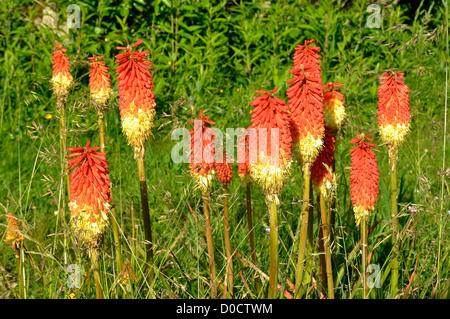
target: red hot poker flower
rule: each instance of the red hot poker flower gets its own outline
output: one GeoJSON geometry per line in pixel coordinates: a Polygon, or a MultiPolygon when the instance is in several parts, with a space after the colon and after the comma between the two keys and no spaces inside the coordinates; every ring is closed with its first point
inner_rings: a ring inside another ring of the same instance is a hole
{"type": "Polygon", "coordinates": [[[290,127],[290,118],[285,101],[284,101],[272,95],[279,89],[275,88],[272,92],[260,91],[255,91],[256,94],[263,94],[255,98],[251,104],[255,108],[251,120],[252,124],[250,134],[256,134],[256,143],[252,143],[252,137],[250,136],[249,154],[250,156],[250,169],[252,177],[262,188],[266,195],[279,195],[285,180],[291,171],[291,163],[292,157],[291,153],[292,141],[290,127]]]}
{"type": "Polygon", "coordinates": [[[381,137],[383,142],[388,143],[394,148],[398,148],[403,142],[410,129],[410,119],[409,98],[408,94],[410,91],[408,87],[404,84],[404,73],[398,72],[387,72],[380,78],[381,83],[378,89],[378,95],[379,99],[378,108],[378,123],[381,137]]]}
{"type": "Polygon", "coordinates": [[[331,133],[331,129],[329,126],[325,126],[324,146],[311,168],[311,178],[312,182],[316,185],[325,197],[328,197],[332,195],[332,183],[334,174],[333,169],[333,165],[335,149],[335,140],[331,133]]]}
{"type": "Polygon", "coordinates": [[[71,154],[68,155],[69,161],[70,181],[71,193],[69,206],[71,210],[71,217],[72,227],[82,241],[92,247],[97,246],[105,231],[108,221],[108,214],[111,198],[108,165],[104,153],[97,152],[100,147],[89,147],[91,142],[87,142],[86,147],[70,148],[68,150],[71,154]]]}
{"type": "Polygon", "coordinates": [[[310,40],[305,40],[303,45],[298,45],[295,49],[294,57],[293,58],[295,67],[300,65],[307,66],[307,65],[312,66],[319,71],[321,70],[320,68],[319,61],[321,56],[319,55],[320,47],[308,46],[316,41],[312,39],[310,40]]]}
{"type": "Polygon", "coordinates": [[[91,65],[89,77],[90,94],[91,98],[94,102],[95,107],[102,113],[106,110],[106,105],[109,98],[111,92],[110,85],[110,76],[108,73],[109,68],[105,66],[105,61],[102,62],[103,56],[94,56],[92,57],[88,57],[91,65]]]}
{"type": "Polygon", "coordinates": [[[331,130],[335,132],[339,131],[344,121],[346,116],[344,104],[344,95],[334,89],[337,87],[341,87],[344,85],[341,83],[334,84],[330,82],[324,86],[323,112],[324,116],[325,125],[330,126],[331,130]]]}
{"type": "Polygon", "coordinates": [[[6,236],[3,242],[7,242],[12,241],[12,249],[14,249],[17,241],[22,241],[24,238],[20,233],[21,230],[17,219],[14,215],[13,213],[6,213],[7,219],[7,225],[6,236]]]}
{"type": "Polygon", "coordinates": [[[355,214],[356,224],[358,225],[363,218],[368,218],[375,205],[377,199],[379,179],[379,173],[375,153],[370,149],[376,145],[365,141],[373,141],[373,139],[368,138],[370,134],[365,135],[358,133],[362,138],[355,138],[350,141],[351,144],[358,144],[351,151],[350,189],[353,208],[355,214]]]}
{"type": "Polygon", "coordinates": [[[73,82],[73,77],[70,71],[70,60],[65,54],[67,51],[62,44],[57,43],[54,47],[58,49],[53,52],[52,58],[52,77],[51,81],[53,85],[53,89],[57,97],[63,97],[67,96],[69,87],[73,82]]]}
{"type": "Polygon", "coordinates": [[[142,149],[147,141],[151,138],[151,130],[154,125],[155,108],[156,106],[154,92],[152,91],[153,85],[151,75],[149,71],[151,62],[147,60],[147,55],[150,51],[133,51],[131,50],[144,42],[139,39],[133,46],[123,47],[117,47],[116,50],[125,50],[128,52],[117,54],[115,63],[119,64],[116,68],[116,73],[118,73],[119,105],[123,131],[129,143],[138,151],[142,149]]]}
{"type": "Polygon", "coordinates": [[[189,167],[198,187],[205,193],[211,185],[213,176],[215,172],[215,137],[213,134],[213,130],[208,126],[216,124],[209,117],[204,115],[202,110],[200,110],[200,116],[198,119],[190,121],[194,126],[189,133],[191,135],[189,167]]]}
{"type": "Polygon", "coordinates": [[[293,149],[295,156],[302,164],[306,168],[313,163],[320,151],[323,145],[324,124],[323,111],[323,88],[321,75],[321,71],[318,60],[321,57],[317,54],[320,48],[316,47],[307,47],[308,44],[314,42],[312,41],[305,41],[305,46],[298,46],[297,50],[298,56],[296,61],[294,57],[294,67],[290,72],[294,74],[294,78],[287,81],[291,84],[287,91],[288,101],[292,119],[291,130],[292,128],[293,149]]]}
{"type": "Polygon", "coordinates": [[[225,151],[224,150],[223,155],[224,153],[222,162],[216,162],[215,167],[217,176],[220,181],[224,184],[229,186],[231,182],[231,180],[233,176],[233,169],[231,165],[228,157],[225,151]]]}

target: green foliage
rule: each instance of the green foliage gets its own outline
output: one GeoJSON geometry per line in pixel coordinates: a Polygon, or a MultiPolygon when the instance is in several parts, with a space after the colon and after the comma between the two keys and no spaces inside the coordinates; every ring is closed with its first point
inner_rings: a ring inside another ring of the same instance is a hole
{"type": "MultiPolygon", "coordinates": [[[[157,107],[155,138],[147,144],[146,163],[151,218],[154,222],[156,281],[154,288],[159,298],[204,298],[208,296],[209,284],[200,194],[194,190],[186,164],[173,164],[170,154],[175,142],[169,137],[175,127],[191,128],[189,122],[202,108],[220,128],[249,127],[254,90],[280,88],[276,95],[285,100],[295,46],[312,37],[321,48],[323,82],[342,82],[348,118],[336,148],[338,187],[336,244],[333,249],[336,279],[339,270],[343,269],[343,276],[336,286],[336,297],[341,298],[361,297],[358,286],[360,258],[349,256],[359,239],[352,212],[349,193],[350,140],[358,132],[371,133],[379,144],[376,118],[378,77],[388,69],[402,70],[410,90],[412,131],[399,153],[398,182],[401,237],[400,292],[404,292],[414,269],[416,273],[408,298],[439,298],[448,293],[449,247],[448,211],[450,207],[448,182],[450,153],[443,146],[444,131],[445,69],[449,62],[445,30],[445,10],[443,2],[421,2],[418,8],[389,1],[381,5],[381,28],[367,28],[369,1],[183,1],[179,0],[77,1],[81,11],[81,28],[67,29],[68,7],[73,1],[5,0],[0,8],[0,139],[0,202],[23,221],[27,248],[39,266],[27,268],[27,289],[29,298],[65,298],[71,292],[65,284],[67,276],[63,258],[63,231],[68,232],[68,209],[60,206],[63,193],[59,151],[59,121],[51,86],[51,55],[56,41],[62,42],[68,51],[76,84],[71,93],[68,105],[68,147],[80,146],[91,140],[94,145],[98,143],[97,118],[88,101],[88,56],[104,55],[111,74],[113,90],[117,93],[114,57],[118,52],[115,48],[143,40],[151,61],[157,107]],[[48,274],[46,285],[40,273],[48,274]],[[412,214],[409,205],[419,211],[412,214]],[[62,222],[55,217],[66,216],[62,222]]],[[[140,267],[145,259],[134,154],[122,135],[116,95],[106,116],[107,149],[115,204],[121,229],[125,260],[129,262],[138,279],[130,285],[117,280],[112,231],[105,236],[101,258],[104,291],[111,297],[148,298],[149,288],[142,285],[140,267]],[[136,230],[137,241],[131,237],[136,230]]],[[[369,236],[369,252],[373,251],[372,262],[381,265],[383,288],[372,290],[372,298],[387,298],[389,290],[390,225],[388,160],[386,147],[380,145],[376,150],[381,175],[379,200],[369,224],[380,221],[369,236]]],[[[286,280],[294,281],[296,231],[301,207],[301,169],[297,169],[283,191],[279,213],[280,284],[289,290],[286,280]]],[[[230,209],[233,246],[250,261],[246,220],[245,193],[235,171],[231,187],[230,209]]],[[[263,229],[269,222],[264,198],[257,187],[253,187],[255,239],[260,270],[269,273],[268,234],[263,229]]],[[[15,297],[16,286],[14,256],[9,244],[0,245],[0,297],[15,297]]],[[[212,228],[216,244],[218,278],[225,274],[220,189],[218,183],[212,195],[212,228]]],[[[69,241],[69,263],[83,264],[83,286],[74,292],[78,298],[92,298],[94,294],[92,274],[86,254],[69,241]]],[[[256,272],[236,258],[236,292],[238,298],[253,297],[244,284],[254,289],[252,279],[256,272]]],[[[0,216],[2,235],[6,218],[0,216]]],[[[309,297],[318,297],[313,290],[309,297]]]]}

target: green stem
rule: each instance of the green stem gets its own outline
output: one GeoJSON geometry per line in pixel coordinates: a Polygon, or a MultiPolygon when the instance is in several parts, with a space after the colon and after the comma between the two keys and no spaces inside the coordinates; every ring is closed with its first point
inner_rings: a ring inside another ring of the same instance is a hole
{"type": "Polygon", "coordinates": [[[310,169],[308,165],[304,169],[304,176],[303,201],[301,219],[301,229],[299,247],[298,259],[296,269],[295,295],[295,298],[298,299],[301,297],[300,287],[302,283],[303,279],[303,275],[305,263],[305,252],[307,244],[308,223],[309,215],[310,189],[310,169]]]}
{"type": "MultiPolygon", "coordinates": [[[[70,200],[70,176],[68,173],[68,163],[66,159],[67,154],[66,131],[66,126],[65,109],[65,105],[63,105],[59,108],[60,110],[60,120],[62,151],[63,162],[64,163],[65,170],[64,170],[66,178],[67,194],[67,195],[70,200]]],[[[65,104],[65,102],[57,102],[60,103],[65,104]]]]}
{"type": "Polygon", "coordinates": [[[319,242],[319,251],[320,269],[321,287],[320,287],[323,294],[325,294],[325,290],[327,279],[326,267],[325,250],[324,245],[323,226],[320,201],[320,196],[321,195],[317,194],[317,203],[319,203],[317,211],[318,216],[319,242]]]}
{"type": "Polygon", "coordinates": [[[207,246],[209,258],[210,277],[211,291],[211,298],[214,299],[217,297],[216,270],[215,266],[214,253],[214,246],[210,218],[209,203],[208,199],[209,195],[207,192],[203,192],[202,196],[203,198],[203,204],[205,219],[207,246]]]}
{"type": "Polygon", "coordinates": [[[227,291],[228,297],[232,298],[234,297],[233,288],[234,283],[233,268],[232,251],[230,235],[228,199],[229,195],[228,190],[226,185],[223,186],[224,200],[224,231],[225,247],[227,259],[226,270],[227,270],[228,284],[227,291]]]}
{"type": "Polygon", "coordinates": [[[23,245],[22,241],[18,241],[14,243],[15,247],[15,255],[17,268],[17,272],[19,284],[19,295],[21,299],[26,299],[25,286],[25,277],[23,265],[24,259],[23,245]]]}
{"type": "Polygon", "coordinates": [[[368,234],[367,227],[367,222],[368,222],[367,218],[363,217],[360,222],[361,241],[362,261],[362,267],[361,274],[362,278],[363,294],[363,299],[368,299],[369,295],[369,289],[367,285],[367,267],[368,255],[367,238],[368,234]]]}
{"type": "MultiPolygon", "coordinates": [[[[116,257],[117,273],[121,273],[122,266],[121,249],[120,239],[116,214],[114,206],[113,205],[110,211],[112,223],[113,232],[115,245],[116,257]]],[[[100,150],[102,153],[106,153],[105,135],[104,124],[104,117],[103,113],[99,113],[99,130],[100,146],[100,150]]],[[[112,193],[111,195],[111,203],[112,201],[112,193]]]]}
{"type": "MultiPolygon", "coordinates": [[[[68,167],[68,162],[66,157],[67,155],[66,132],[66,120],[65,116],[66,98],[64,97],[58,97],[57,100],[57,107],[60,113],[60,126],[61,134],[60,132],[61,144],[61,155],[62,167],[64,174],[66,177],[67,197],[70,201],[70,175],[68,171],[69,165],[68,167]]],[[[63,245],[64,253],[64,260],[65,264],[68,264],[67,247],[68,243],[67,242],[67,236],[66,227],[64,227],[64,241],[63,245]]],[[[63,199],[62,204],[62,211],[66,210],[65,209],[66,201],[63,199]]],[[[62,224],[65,225],[64,215],[62,215],[62,224]]],[[[64,194],[61,196],[64,198],[64,194]]]]}
{"type": "Polygon", "coordinates": [[[398,282],[399,255],[399,221],[398,216],[397,193],[396,171],[397,161],[397,149],[392,148],[389,151],[390,170],[391,184],[390,194],[391,198],[391,216],[393,220],[392,227],[392,242],[393,248],[392,248],[391,271],[391,298],[394,298],[397,292],[398,282]]]}
{"type": "Polygon", "coordinates": [[[270,267],[269,284],[268,299],[276,299],[277,285],[278,263],[278,227],[277,208],[277,204],[278,198],[275,194],[274,198],[271,198],[268,200],[270,204],[270,267]]]}
{"type": "Polygon", "coordinates": [[[139,154],[137,159],[138,165],[140,188],[142,210],[144,226],[145,237],[146,245],[146,268],[148,272],[148,282],[152,284],[153,278],[153,247],[152,232],[148,200],[148,195],[146,179],[145,175],[144,156],[144,150],[143,148],[136,154],[139,154]]]}
{"type": "MultiPolygon", "coordinates": [[[[246,197],[247,213],[247,217],[249,232],[249,236],[251,255],[254,265],[257,265],[257,261],[255,248],[254,237],[253,226],[252,217],[251,196],[251,185],[249,182],[246,186],[246,197]]],[[[260,281],[257,276],[256,278],[255,276],[256,295],[258,296],[260,292],[260,281]]]]}
{"type": "Polygon", "coordinates": [[[328,294],[328,299],[334,299],[334,289],[332,269],[331,256],[329,231],[329,225],[326,212],[326,207],[325,200],[324,196],[322,192],[320,192],[320,205],[322,225],[323,238],[325,255],[326,267],[327,280],[328,294]]]}
{"type": "MultiPolygon", "coordinates": [[[[331,199],[330,205],[328,218],[330,227],[329,238],[330,236],[330,250],[333,246],[335,234],[335,229],[336,221],[335,223],[336,215],[336,201],[337,197],[333,195],[331,199]]],[[[335,165],[335,160],[333,160],[333,165],[332,170],[333,174],[336,174],[335,165]]]]}
{"type": "Polygon", "coordinates": [[[98,251],[96,248],[92,248],[90,252],[92,263],[93,264],[95,287],[96,295],[96,299],[103,299],[103,292],[101,284],[101,279],[99,270],[98,255],[98,251]]]}

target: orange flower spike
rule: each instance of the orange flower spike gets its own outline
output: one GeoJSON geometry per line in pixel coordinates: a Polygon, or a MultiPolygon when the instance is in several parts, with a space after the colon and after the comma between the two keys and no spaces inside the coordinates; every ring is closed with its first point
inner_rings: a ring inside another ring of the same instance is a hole
{"type": "Polygon", "coordinates": [[[190,157],[189,166],[191,170],[191,175],[193,176],[197,186],[199,188],[204,192],[208,190],[211,186],[213,177],[215,172],[215,160],[214,162],[215,152],[214,148],[209,149],[215,141],[215,136],[211,134],[212,129],[208,126],[216,124],[212,121],[211,121],[209,117],[204,115],[202,110],[200,110],[200,116],[198,119],[189,121],[194,124],[194,126],[189,133],[191,136],[190,151],[190,157]]]}
{"type": "Polygon", "coordinates": [[[358,226],[362,218],[368,218],[375,205],[377,199],[379,179],[379,173],[375,154],[370,148],[376,146],[376,144],[366,142],[374,140],[369,138],[370,134],[365,135],[358,133],[362,138],[355,138],[350,141],[351,144],[357,144],[351,151],[350,189],[353,208],[355,215],[356,225],[358,226]]]}
{"type": "Polygon", "coordinates": [[[73,77],[71,73],[69,68],[71,64],[69,58],[65,54],[67,51],[62,44],[57,43],[54,47],[56,48],[52,56],[52,77],[51,82],[53,85],[53,89],[57,97],[66,97],[68,93],[69,88],[73,82],[73,77]]]}
{"type": "Polygon", "coordinates": [[[272,95],[279,89],[275,88],[272,92],[268,93],[265,91],[255,91],[255,93],[262,95],[253,99],[251,105],[255,107],[252,117],[251,133],[256,134],[257,145],[252,145],[252,138],[250,137],[249,153],[250,157],[250,170],[252,178],[260,185],[266,195],[279,195],[286,178],[290,175],[292,158],[291,151],[292,141],[290,127],[290,116],[287,110],[286,102],[272,95]]]}
{"type": "Polygon", "coordinates": [[[106,112],[107,102],[111,94],[110,81],[110,75],[108,74],[109,68],[105,66],[105,61],[102,61],[103,56],[95,56],[87,58],[90,60],[90,72],[89,76],[90,96],[93,101],[95,106],[100,113],[106,112]]]}
{"type": "Polygon", "coordinates": [[[123,131],[130,145],[134,147],[136,152],[141,150],[152,135],[151,131],[154,125],[154,120],[156,103],[154,93],[152,90],[153,86],[152,79],[150,72],[151,68],[151,62],[147,60],[147,55],[150,51],[135,51],[131,50],[144,42],[139,39],[133,46],[123,47],[117,47],[116,50],[125,50],[128,52],[117,54],[115,63],[119,64],[116,68],[116,73],[118,73],[119,105],[123,131]]]}
{"type": "Polygon", "coordinates": [[[222,162],[219,162],[215,163],[215,168],[218,179],[224,184],[228,186],[230,185],[232,177],[233,177],[233,169],[229,161],[229,159],[226,153],[227,152],[223,152],[224,156],[223,157],[222,162]]]}
{"type": "Polygon", "coordinates": [[[323,109],[324,121],[326,125],[330,126],[332,131],[335,132],[339,131],[344,121],[346,116],[344,104],[344,95],[339,92],[334,90],[334,88],[343,86],[342,83],[333,84],[331,82],[324,86],[323,109]]]}
{"type": "Polygon", "coordinates": [[[13,213],[6,213],[7,221],[7,225],[6,236],[3,242],[7,242],[12,241],[12,249],[14,249],[17,241],[21,241],[25,238],[20,234],[21,229],[18,222],[17,218],[15,217],[13,213]]]}
{"type": "Polygon", "coordinates": [[[319,61],[320,55],[318,55],[320,47],[310,47],[307,45],[315,41],[305,41],[305,45],[300,45],[296,48],[297,52],[294,56],[294,68],[288,72],[292,72],[295,77],[287,81],[290,85],[287,91],[288,102],[292,120],[291,126],[294,154],[297,159],[305,168],[313,163],[318,155],[323,146],[324,125],[323,108],[323,88],[319,61]]]}
{"type": "Polygon", "coordinates": [[[383,142],[388,143],[393,147],[397,148],[402,144],[410,129],[410,119],[409,98],[408,94],[410,91],[408,87],[404,84],[404,73],[398,72],[387,72],[381,78],[380,76],[381,83],[378,89],[378,95],[379,99],[378,108],[378,123],[380,131],[380,135],[383,142]]]}
{"type": "Polygon", "coordinates": [[[319,188],[320,192],[326,197],[330,197],[332,194],[332,183],[334,175],[333,169],[333,165],[335,149],[335,140],[331,132],[331,127],[325,126],[324,146],[311,168],[311,179],[314,185],[319,188]]]}
{"type": "Polygon", "coordinates": [[[99,147],[90,147],[90,142],[87,142],[86,146],[82,148],[69,148],[68,160],[70,175],[70,184],[71,190],[69,206],[71,213],[71,223],[74,230],[79,239],[91,247],[97,247],[106,230],[108,223],[108,214],[110,207],[111,197],[108,165],[105,157],[105,153],[98,152],[99,147]]]}
{"type": "Polygon", "coordinates": [[[320,47],[308,46],[316,41],[313,39],[310,40],[305,40],[303,45],[298,45],[295,49],[294,58],[293,56],[294,65],[297,66],[304,65],[304,66],[308,65],[312,65],[320,71],[320,67],[319,62],[321,56],[319,55],[320,47]]]}

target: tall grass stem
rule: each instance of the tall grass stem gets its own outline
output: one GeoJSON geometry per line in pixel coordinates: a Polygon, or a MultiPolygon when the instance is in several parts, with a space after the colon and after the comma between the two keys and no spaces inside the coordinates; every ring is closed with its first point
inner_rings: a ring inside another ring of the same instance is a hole
{"type": "Polygon", "coordinates": [[[278,197],[269,200],[270,206],[270,265],[269,284],[268,299],[276,299],[277,285],[278,263],[278,224],[277,209],[277,205],[278,197]]]}
{"type": "Polygon", "coordinates": [[[303,200],[301,218],[301,224],[299,244],[299,248],[298,259],[296,269],[295,292],[295,298],[298,299],[302,296],[300,289],[301,284],[302,284],[305,265],[305,260],[307,241],[309,212],[310,192],[310,171],[309,167],[305,167],[304,171],[303,200]]]}

